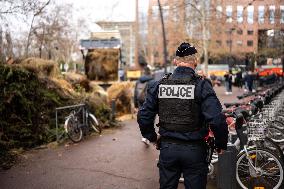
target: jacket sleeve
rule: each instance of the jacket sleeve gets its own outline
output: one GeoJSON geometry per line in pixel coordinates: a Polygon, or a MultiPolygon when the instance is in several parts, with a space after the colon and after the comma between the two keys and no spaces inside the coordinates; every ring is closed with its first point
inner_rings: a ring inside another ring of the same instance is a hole
{"type": "Polygon", "coordinates": [[[205,82],[203,86],[200,90],[201,90],[201,110],[207,124],[208,123],[210,127],[210,128],[214,134],[215,140],[215,144],[217,149],[227,149],[228,133],[228,129],[225,116],[222,113],[222,107],[220,102],[216,95],[216,94],[211,85],[206,81],[203,82],[205,82]]]}
{"type": "Polygon", "coordinates": [[[156,115],[158,112],[158,83],[157,81],[153,81],[148,83],[148,86],[147,93],[145,101],[143,105],[139,110],[137,116],[137,120],[142,136],[146,138],[150,141],[152,142],[156,141],[157,137],[157,135],[155,131],[154,124],[156,115]]]}

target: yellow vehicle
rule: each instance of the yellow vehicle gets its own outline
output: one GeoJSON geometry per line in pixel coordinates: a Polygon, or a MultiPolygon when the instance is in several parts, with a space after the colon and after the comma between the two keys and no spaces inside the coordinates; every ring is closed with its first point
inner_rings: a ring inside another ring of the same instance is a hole
{"type": "MultiPolygon", "coordinates": [[[[209,76],[214,74],[216,76],[219,78],[223,77],[225,74],[225,73],[229,71],[229,66],[225,64],[215,64],[217,65],[213,64],[215,65],[208,65],[208,74],[209,76]]],[[[197,70],[204,70],[204,64],[201,65],[201,64],[197,66],[197,70]]]]}

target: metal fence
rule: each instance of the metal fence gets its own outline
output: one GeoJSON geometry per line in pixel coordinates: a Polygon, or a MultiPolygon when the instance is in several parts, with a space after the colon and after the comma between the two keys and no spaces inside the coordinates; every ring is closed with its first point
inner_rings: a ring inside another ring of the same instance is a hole
{"type": "MultiPolygon", "coordinates": [[[[59,113],[63,111],[63,110],[71,110],[69,109],[73,110],[78,109],[82,107],[83,109],[82,114],[83,112],[83,125],[85,122],[85,116],[86,108],[86,104],[76,104],[78,105],[74,105],[59,107],[55,109],[56,125],[56,140],[58,143],[61,137],[62,137],[64,133],[60,134],[59,133],[59,113]]],[[[68,116],[70,113],[70,111],[69,111],[68,116]]]]}

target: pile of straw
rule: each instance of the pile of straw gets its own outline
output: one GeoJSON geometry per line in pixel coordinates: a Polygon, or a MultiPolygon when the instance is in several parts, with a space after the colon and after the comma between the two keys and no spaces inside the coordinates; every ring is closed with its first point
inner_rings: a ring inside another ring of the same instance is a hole
{"type": "Polygon", "coordinates": [[[25,69],[38,75],[39,76],[40,76],[56,77],[60,75],[60,71],[57,63],[54,62],[49,60],[45,60],[37,58],[30,58],[23,60],[20,64],[20,66],[24,67],[25,69]]]}
{"type": "Polygon", "coordinates": [[[115,100],[116,104],[116,111],[117,115],[119,115],[128,114],[132,112],[133,96],[134,87],[134,83],[132,82],[122,82],[118,83],[114,83],[107,91],[108,95],[108,101],[110,104],[112,100],[115,100]]]}
{"type": "Polygon", "coordinates": [[[117,49],[97,49],[87,54],[85,64],[85,71],[88,78],[88,79],[92,80],[103,81],[116,81],[118,78],[118,68],[119,54],[119,50],[117,49]]]}

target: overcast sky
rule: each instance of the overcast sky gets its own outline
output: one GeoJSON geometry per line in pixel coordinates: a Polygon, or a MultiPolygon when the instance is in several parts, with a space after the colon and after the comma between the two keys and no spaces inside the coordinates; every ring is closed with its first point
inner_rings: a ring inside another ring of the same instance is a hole
{"type": "MultiPolygon", "coordinates": [[[[92,31],[98,31],[101,29],[94,23],[97,21],[134,21],[135,19],[136,0],[51,0],[57,4],[73,4],[73,21],[76,22],[79,18],[83,18],[87,21],[89,29],[92,31]]],[[[20,19],[18,20],[11,17],[10,31],[17,33],[20,31],[28,31],[30,24],[31,20],[27,20],[26,22],[22,22],[20,19]]],[[[148,0],[139,0],[140,11],[142,9],[147,12],[148,4],[148,0]]],[[[45,1],[47,0],[42,0],[45,1]]]]}
{"type": "MultiPolygon", "coordinates": [[[[93,23],[96,21],[134,21],[135,19],[136,0],[53,0],[56,2],[60,4],[64,4],[66,3],[73,4],[74,10],[74,15],[73,13],[74,19],[76,19],[82,17],[86,19],[89,23],[93,23]]],[[[139,5],[141,10],[147,11],[148,5],[148,0],[139,0],[139,5]]],[[[99,29],[95,24],[91,26],[91,27],[93,31],[95,30],[99,30],[99,29]]]]}
{"type": "MultiPolygon", "coordinates": [[[[136,5],[135,7],[136,0],[53,0],[59,3],[72,3],[76,12],[75,14],[81,14],[81,16],[85,16],[92,19],[96,21],[100,20],[111,21],[109,20],[116,21],[134,21],[135,19],[135,11],[136,5]]],[[[139,5],[143,6],[145,10],[146,9],[148,4],[148,0],[139,0],[139,5]]]]}

